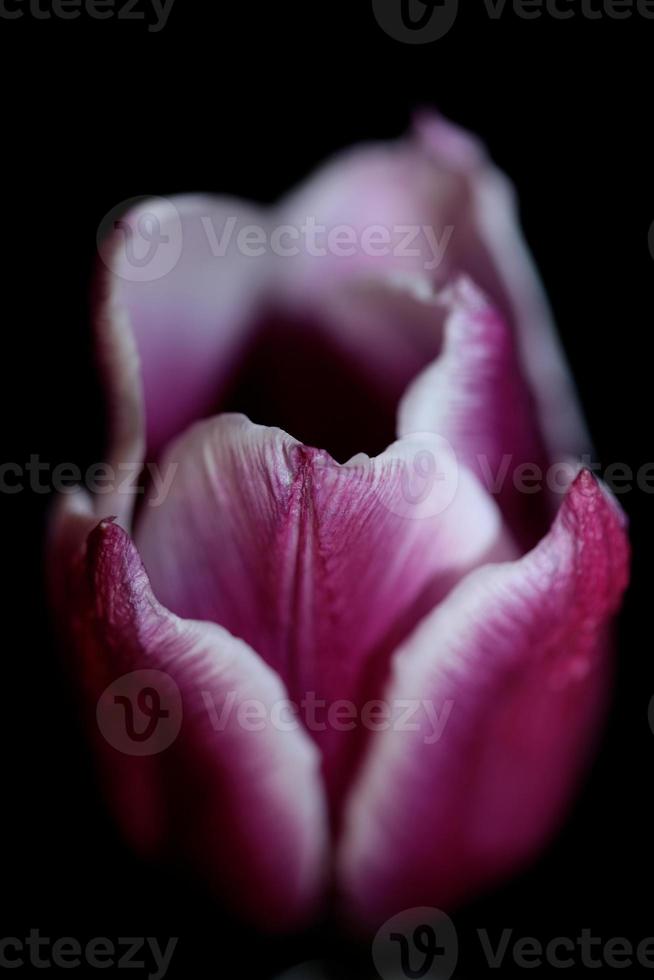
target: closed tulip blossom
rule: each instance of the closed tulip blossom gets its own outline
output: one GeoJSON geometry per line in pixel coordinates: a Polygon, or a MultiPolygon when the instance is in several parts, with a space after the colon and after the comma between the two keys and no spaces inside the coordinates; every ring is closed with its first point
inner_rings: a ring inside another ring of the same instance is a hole
{"type": "Polygon", "coordinates": [[[449,910],[524,866],[556,831],[592,751],[611,684],[611,622],[629,578],[624,518],[612,497],[578,461],[590,446],[537,276],[519,233],[511,187],[476,140],[435,115],[425,115],[401,142],[358,147],[332,160],[299,189],[266,211],[236,200],[195,196],[139,202],[116,222],[102,248],[94,322],[110,432],[105,485],[62,496],[54,514],[50,546],[53,598],[109,802],[128,840],[146,858],[184,863],[241,916],[265,929],[296,929],[334,908],[348,924],[370,931],[402,909],[423,905],[449,910]]]}

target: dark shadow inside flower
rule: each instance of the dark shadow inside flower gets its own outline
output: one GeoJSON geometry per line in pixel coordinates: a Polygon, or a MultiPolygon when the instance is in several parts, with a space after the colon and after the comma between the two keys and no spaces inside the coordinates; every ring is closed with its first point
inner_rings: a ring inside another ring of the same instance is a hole
{"type": "Polygon", "coordinates": [[[217,412],[241,412],[256,423],[281,428],[306,445],[326,449],[334,459],[343,462],[361,451],[376,456],[394,441],[396,411],[403,387],[402,381],[381,377],[372,364],[354,358],[317,326],[299,322],[287,316],[272,314],[262,325],[234,371],[232,380],[217,406],[217,412]]]}
{"type": "Polygon", "coordinates": [[[229,383],[221,393],[215,412],[241,412],[256,423],[281,428],[304,444],[327,450],[336,461],[344,462],[361,451],[372,456],[380,454],[395,440],[398,403],[413,378],[438,355],[442,339],[440,315],[414,300],[406,290],[390,288],[388,283],[362,283],[307,309],[293,306],[270,310],[252,332],[251,339],[234,366],[229,383]]]}

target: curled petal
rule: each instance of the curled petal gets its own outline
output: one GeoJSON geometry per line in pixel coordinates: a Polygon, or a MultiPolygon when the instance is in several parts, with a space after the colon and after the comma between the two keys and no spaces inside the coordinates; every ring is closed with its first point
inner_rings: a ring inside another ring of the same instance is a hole
{"type": "Polygon", "coordinates": [[[180,620],[156,601],[134,544],[118,525],[104,520],[90,534],[86,545],[66,570],[70,584],[68,599],[69,645],[85,696],[92,736],[98,751],[105,790],[129,839],[144,855],[185,860],[241,912],[265,928],[295,927],[314,913],[323,893],[327,853],[327,823],[317,750],[300,726],[276,726],[271,723],[274,708],[288,700],[284,685],[251,648],[215,624],[180,620]]]}
{"type": "Polygon", "coordinates": [[[491,163],[484,146],[470,134],[435,113],[424,112],[416,120],[415,132],[423,151],[427,152],[439,169],[458,175],[464,189],[464,202],[455,219],[459,230],[452,235],[452,249],[447,261],[451,270],[465,272],[488,294],[515,329],[517,346],[527,379],[535,399],[549,455],[557,460],[580,455],[589,450],[590,440],[564,353],[554,326],[548,303],[532,258],[521,234],[515,192],[507,177],[491,163]]]}
{"type": "Polygon", "coordinates": [[[438,306],[446,310],[441,355],[411,383],[399,407],[398,434],[403,436],[412,432],[436,432],[451,443],[460,459],[497,498],[505,519],[522,544],[532,547],[546,531],[553,509],[544,484],[548,462],[532,397],[522,373],[512,334],[504,320],[470,281],[463,279],[431,301],[436,321],[438,306]],[[540,482],[541,493],[526,492],[520,480],[528,474],[540,482]]]}
{"type": "Polygon", "coordinates": [[[255,321],[257,308],[269,280],[268,256],[246,254],[238,246],[240,230],[251,225],[263,230],[267,219],[252,206],[236,200],[193,196],[176,196],[166,199],[143,200],[116,221],[101,249],[103,263],[97,287],[96,322],[99,352],[109,397],[112,455],[124,463],[142,459],[146,443],[151,456],[195,419],[211,412],[255,321]]]}
{"type": "Polygon", "coordinates": [[[604,702],[607,679],[607,627],[627,582],[628,549],[621,514],[588,471],[582,471],[572,486],[547,537],[520,561],[482,568],[468,576],[418,628],[395,655],[385,696],[392,707],[414,706],[413,731],[395,724],[376,735],[346,806],[338,866],[341,886],[354,917],[373,929],[395,911],[425,904],[446,909],[524,863],[556,826],[586,758],[604,702]]]}
{"type": "Polygon", "coordinates": [[[528,383],[534,394],[548,452],[555,459],[582,454],[589,449],[589,440],[542,287],[520,231],[514,192],[507,178],[492,164],[481,142],[435,113],[421,113],[407,139],[387,144],[371,144],[351,149],[329,162],[279,206],[276,220],[299,227],[308,217],[325,231],[320,241],[324,248],[329,230],[345,227],[354,232],[355,252],[345,259],[334,246],[321,255],[316,249],[304,251],[297,259],[280,262],[274,285],[289,302],[310,307],[321,292],[328,292],[349,279],[392,273],[426,275],[439,286],[465,273],[489,296],[514,331],[519,355],[528,383]]]}

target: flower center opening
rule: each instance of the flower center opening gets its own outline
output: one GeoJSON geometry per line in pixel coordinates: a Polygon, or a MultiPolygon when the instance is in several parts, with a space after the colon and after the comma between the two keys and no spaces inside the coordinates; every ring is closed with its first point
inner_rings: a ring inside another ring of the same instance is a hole
{"type": "Polygon", "coordinates": [[[376,359],[356,356],[318,324],[308,323],[285,313],[267,315],[233,370],[231,382],[223,393],[216,408],[216,412],[241,412],[256,423],[281,428],[306,445],[326,450],[337,462],[344,462],[362,451],[372,456],[382,452],[395,440],[396,409],[404,389],[411,379],[412,369],[385,372],[376,359]]]}

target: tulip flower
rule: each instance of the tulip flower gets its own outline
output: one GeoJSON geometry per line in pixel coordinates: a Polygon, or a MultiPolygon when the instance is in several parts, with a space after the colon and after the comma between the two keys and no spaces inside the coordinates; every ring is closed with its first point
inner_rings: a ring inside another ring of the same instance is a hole
{"type": "Polygon", "coordinates": [[[625,521],[615,501],[590,472],[573,463],[590,445],[544,296],[519,231],[511,188],[475,139],[437,116],[425,115],[403,141],[346,151],[272,209],[202,196],[140,202],[118,221],[101,249],[95,328],[109,421],[108,468],[134,477],[93,494],[84,489],[62,498],[53,519],[50,549],[53,600],[110,805],[131,844],[149,859],[184,861],[241,915],[264,929],[298,928],[334,906],[349,924],[372,930],[401,909],[427,904],[447,911],[526,865],[559,826],[592,751],[611,685],[611,625],[629,576],[625,521]]]}

